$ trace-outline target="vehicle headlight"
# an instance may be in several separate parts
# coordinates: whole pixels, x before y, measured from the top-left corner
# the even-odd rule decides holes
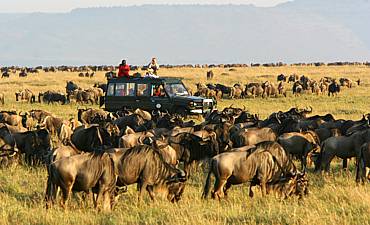
[[[195,103],[191,101],[190,103],[189,101],[189,106],[192,107],[196,106],[195,105]]]

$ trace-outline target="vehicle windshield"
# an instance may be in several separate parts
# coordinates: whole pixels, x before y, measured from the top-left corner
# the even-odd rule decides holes
[[[167,92],[170,97],[177,96],[189,96],[189,94],[185,87],[182,83],[176,83],[174,84],[167,84],[165,87],[166,92]]]

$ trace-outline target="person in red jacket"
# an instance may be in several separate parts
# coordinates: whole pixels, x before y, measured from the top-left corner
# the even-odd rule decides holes
[[[122,77],[127,77],[127,78],[129,77],[130,67],[130,66],[126,64],[126,60],[122,60],[121,64],[119,66],[118,76],[119,78]]]

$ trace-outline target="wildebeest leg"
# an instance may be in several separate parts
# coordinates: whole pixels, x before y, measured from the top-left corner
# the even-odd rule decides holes
[[[103,211],[110,211],[111,209],[112,204],[111,199],[111,195],[109,191],[106,191],[102,194],[103,198]]]
[[[249,192],[249,197],[252,198],[253,198],[254,194],[252,190],[253,185],[251,184],[250,183]]]
[[[227,191],[230,189],[231,185],[231,183],[229,182],[227,182],[224,188],[224,194],[226,199],[228,195],[227,196]]]
[[[227,181],[227,177],[226,179],[222,178],[217,182],[215,183],[214,194],[217,199],[218,197],[218,201],[219,199],[220,201],[223,196],[223,188]]]
[[[306,172],[307,166],[307,155],[302,155],[301,162],[302,171]]]
[[[148,185],[146,189],[147,190],[152,201],[155,201],[155,195],[153,190],[153,186],[149,185]]]
[[[347,171],[348,169],[348,159],[346,158],[344,159],[343,160],[343,170]]]
[[[45,198],[46,204],[46,209],[50,208],[54,203],[55,198],[54,200],[53,198],[54,192],[58,191],[55,189],[53,189],[53,184],[51,180],[50,176],[48,176],[47,183]]]
[[[141,181],[139,185],[138,183],[138,192],[139,190],[138,202],[140,203],[142,199],[147,186],[147,183],[146,183],[142,181]]]
[[[262,196],[265,197],[267,193],[266,182],[265,181],[261,181],[261,188]]]
[[[65,210],[65,207],[69,198],[71,191],[73,185],[66,185],[66,186],[62,188],[62,196],[63,194],[62,201],[62,206]]]

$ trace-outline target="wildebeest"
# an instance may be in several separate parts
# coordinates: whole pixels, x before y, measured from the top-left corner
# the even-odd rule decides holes
[[[8,71],[4,71],[6,72],[3,72],[1,78],[9,78],[10,76],[9,72]]]
[[[87,127],[83,126],[77,127],[74,131],[71,137],[71,141],[76,147],[78,149],[82,151],[89,152],[99,151],[112,147],[111,137],[105,128],[99,126],[99,125],[94,124]]]
[[[231,139],[233,143],[233,147],[239,147],[258,144],[258,143],[266,141],[275,141],[276,139],[276,135],[274,131],[270,128],[248,128],[246,129],[242,129],[237,132],[233,134],[231,134]]]
[[[97,194],[96,199],[94,197],[94,206],[97,208],[99,198],[103,198],[103,210],[111,210],[113,203],[113,196],[117,179],[114,162],[109,153],[84,153],[61,159],[54,162],[49,165],[48,174],[47,186],[45,198],[47,203],[47,207],[49,207],[51,203],[55,202],[58,187],[61,188],[63,197],[62,206],[64,207],[72,191],[83,191],[88,192],[91,188],[93,192]]]
[[[211,70],[209,71],[207,71],[207,80],[209,80],[213,79],[214,75],[213,71]]]
[[[214,174],[216,179],[214,187],[214,191],[212,191],[212,197],[219,199],[226,195],[229,188],[233,185],[251,182],[251,187],[255,185],[260,185],[262,189],[262,194],[263,196],[267,194],[267,184],[279,180],[284,175],[288,173],[295,173],[296,171],[294,164],[290,161],[283,148],[277,142],[263,142],[246,151],[233,151],[220,154],[212,158],[210,163],[210,167],[206,181],[203,194],[204,199],[208,196],[210,188],[210,179],[212,174]],[[250,188],[250,197],[254,196],[252,191]]]
[[[343,159],[343,168],[347,168],[347,159],[354,157],[358,157],[359,155],[360,147],[365,143],[370,141],[370,129],[366,129],[368,130],[360,131],[356,132],[349,136],[345,136],[331,137],[324,141],[321,145],[321,151],[319,157],[315,161],[315,170],[318,171],[324,170],[327,172],[329,172],[331,160],[336,156]]]
[[[78,85],[76,84],[72,81],[67,81],[66,86],[66,93],[69,94],[73,93],[74,91],[78,89]]]
[[[190,176],[190,165],[194,162],[198,162],[202,160],[208,159],[216,155],[220,152],[219,149],[219,145],[216,138],[216,134],[212,131],[207,137],[203,138],[194,134],[190,133],[180,133],[173,136],[168,137],[168,142],[176,151],[177,155],[177,159],[182,162],[184,162],[184,169],[188,176]]]
[[[41,130],[29,131],[25,132],[13,133],[14,139],[18,148],[20,152],[25,154],[25,160],[27,164],[32,165],[36,165],[45,162],[45,157],[50,149],[50,136],[47,130],[43,129],[39,129]]]
[[[306,170],[307,158],[310,152],[315,151],[320,151],[320,141],[318,136],[315,132],[311,131],[305,131],[307,132],[297,133],[299,132],[286,133],[278,137],[277,142],[284,148],[287,153],[297,156],[301,159],[302,168],[304,171]]]
[[[277,76],[277,81],[280,82],[278,81],[282,81],[286,82],[287,78],[284,74],[281,74]]]
[[[27,89],[23,90],[22,90],[15,93],[16,99],[16,101],[25,101],[29,103],[34,103],[35,101],[35,96],[31,90]]]
[[[28,74],[27,74],[26,70],[22,70],[19,74],[19,77],[27,77]]]
[[[363,144],[360,149],[359,154],[356,159],[356,181],[357,183],[361,181],[364,184],[366,180],[369,180],[368,173],[369,170],[368,169],[370,166],[370,142],[366,142],[368,143]]]
[[[330,96],[330,94],[333,96],[338,94],[340,91],[340,85],[335,81],[329,85],[328,88],[328,96]]]
[[[66,104],[67,102],[67,98],[65,94],[64,93],[60,93],[55,91],[47,91],[43,93],[39,93],[38,100],[40,104],[41,102],[41,98],[43,102],[48,104],[56,102],[57,103]]]
[[[145,190],[147,190],[151,199],[154,200],[155,196],[153,190],[154,186],[163,186],[168,189],[172,189],[171,192],[177,192],[175,187],[182,188],[178,184],[186,181],[186,176],[185,172],[165,162],[160,153],[159,153],[151,147],[146,145],[142,145],[128,149],[124,149],[116,151],[113,157],[113,160],[117,169],[118,177],[117,184],[118,186],[129,185],[136,183],[138,184],[139,198],[138,196],[139,202],[142,198]],[[181,196],[176,196],[176,199],[179,200]]]

